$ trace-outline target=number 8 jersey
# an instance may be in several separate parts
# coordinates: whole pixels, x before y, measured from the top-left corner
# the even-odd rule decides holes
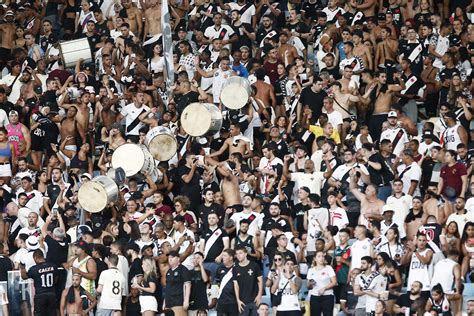
[[[98,285],[102,285],[102,290],[100,300],[98,304],[98,309],[115,310],[121,310],[122,296],[124,292],[125,283],[126,281],[122,273],[116,268],[111,268],[104,271],[100,274]]]

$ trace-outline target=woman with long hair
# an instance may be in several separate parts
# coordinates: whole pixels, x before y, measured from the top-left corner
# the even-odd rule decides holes
[[[423,202],[420,197],[414,197],[412,200],[412,208],[409,212],[405,218],[404,227],[406,235],[408,241],[413,241],[419,228],[426,223],[427,215],[423,210]]]
[[[24,28],[20,26],[18,26],[15,31],[15,37],[13,41],[12,42],[12,50],[16,48],[22,48],[26,49],[26,42],[24,36],[24,32],[25,34]]]
[[[451,221],[442,229],[442,233],[440,236],[440,240],[442,251],[446,254],[451,250],[455,250],[460,251],[461,242],[460,241],[460,235],[458,227],[458,225],[455,221]]]
[[[48,176],[47,171],[43,170],[41,171],[40,171],[36,178],[36,182],[34,186],[34,188],[40,192],[44,195],[46,193],[47,187],[49,183],[49,179]]]
[[[474,257],[474,222],[469,222],[465,224],[465,225],[461,240],[461,247],[463,258],[461,268],[461,277],[465,277],[467,273],[470,269],[474,268],[474,259],[470,259]]]
[[[397,227],[390,227],[387,231],[385,235],[388,241],[384,243],[377,247],[377,250],[379,254],[383,253],[387,254],[389,258],[399,263],[402,256],[405,250],[404,246],[400,242],[399,231]]]
[[[60,151],[66,156],[70,159],[70,171],[73,173],[78,175],[86,172],[92,175],[93,173],[93,164],[92,160],[90,156],[90,147],[89,143],[85,143],[80,146],[78,151],[74,152],[66,149],[66,143],[70,140],[72,136],[67,136],[62,142],[60,146]]]
[[[197,231],[198,228],[197,221],[196,217],[193,212],[189,211],[188,208],[190,205],[190,201],[188,197],[183,195],[179,195],[174,198],[174,203],[176,215],[180,215],[184,217],[186,226],[193,231]]]
[[[13,144],[9,143],[8,138],[8,132],[4,127],[0,127],[0,179],[5,183],[9,184],[12,176],[13,165],[16,161],[16,155]]]
[[[311,316],[333,316],[334,300],[334,292],[333,288],[336,287],[337,283],[335,272],[331,266],[326,264],[324,251],[317,251],[311,267],[308,271],[307,276],[307,287],[309,288]]]
[[[270,287],[271,288],[278,278],[283,272],[284,267],[285,263],[285,259],[280,253],[276,253],[274,256],[273,261],[271,264],[270,273],[266,281],[266,287]]]
[[[141,284],[133,283],[131,288],[136,288],[140,291],[140,295],[139,299],[141,308],[141,312],[143,316],[154,316],[158,310],[158,304],[156,299],[155,294],[158,284],[158,279],[156,266],[155,262],[153,258],[146,257],[142,259],[142,267],[144,274]]]
[[[431,290],[431,295],[427,300],[425,308],[425,312],[431,314],[447,316],[452,315],[449,302],[447,297],[444,292],[442,287],[438,282]]]
[[[152,73],[162,73],[164,70],[165,63],[164,62],[164,57],[162,57],[162,46],[157,42],[155,42],[152,47],[152,51],[153,55],[152,57],[148,59],[148,70]]]

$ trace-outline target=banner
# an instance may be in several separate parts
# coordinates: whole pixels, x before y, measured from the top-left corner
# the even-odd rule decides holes
[[[170,17],[168,4],[168,0],[163,0],[161,6],[162,6],[161,15],[162,31],[163,53],[165,63],[167,90],[169,94],[169,88],[174,82],[174,73],[173,52],[172,31],[170,25]]]

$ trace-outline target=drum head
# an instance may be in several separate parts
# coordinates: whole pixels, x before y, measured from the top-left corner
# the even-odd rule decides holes
[[[177,142],[175,138],[171,135],[167,134],[158,134],[150,139],[148,143],[148,149],[152,155],[156,160],[162,161],[166,161],[172,158],[176,154],[177,150]]]
[[[243,107],[248,101],[249,95],[247,89],[241,84],[237,82],[232,82],[227,85],[223,87],[220,97],[221,101],[227,108],[232,109],[239,109]]]
[[[112,156],[112,167],[116,169],[120,167],[124,170],[127,177],[132,176],[140,172],[143,166],[145,161],[145,157],[143,152],[140,146],[135,144],[123,144],[117,148],[114,152]]]
[[[192,103],[186,107],[181,115],[181,123],[185,131],[190,135],[196,137],[205,135],[209,130],[211,126],[212,118],[211,114],[206,107],[198,103]]]
[[[107,193],[105,188],[99,183],[92,181],[88,181],[81,186],[78,192],[78,199],[81,206],[87,211],[92,213],[96,213],[101,211],[107,207],[108,201]]]

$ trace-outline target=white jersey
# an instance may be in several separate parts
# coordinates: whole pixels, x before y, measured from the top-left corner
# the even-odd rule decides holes
[[[315,244],[317,239],[321,233],[322,229],[326,228],[329,223],[329,211],[325,208],[313,208],[308,210],[307,214],[308,226],[308,232],[307,239],[308,237],[307,251],[316,251]]]
[[[250,235],[255,236],[257,231],[261,228],[263,221],[263,214],[252,211],[250,213],[240,212],[238,212],[232,215],[230,219],[234,221],[236,229],[237,234],[239,233],[240,227],[240,222],[244,219],[248,219],[250,222],[248,233]]]
[[[457,146],[462,142],[460,137],[458,131],[459,124],[456,124],[456,125],[452,127],[448,127],[443,134],[442,138],[445,148],[449,150],[457,150]]]
[[[378,275],[374,277],[370,283],[365,289],[370,290],[376,293],[382,294],[386,290],[388,281],[386,277],[381,274],[378,274]],[[368,295],[366,297],[366,313],[371,313],[375,311],[376,302],[378,301],[378,298]]]
[[[418,258],[414,252],[410,262],[409,271],[409,275],[407,285],[409,287],[416,281],[420,282],[423,286],[422,291],[430,291],[431,278],[428,269],[429,265],[422,263]],[[426,249],[418,253],[422,256],[426,256],[430,249]]]
[[[213,100],[214,103],[219,103],[220,99],[220,96],[223,86],[229,77],[231,77],[232,71],[233,70],[225,70],[225,71],[219,68],[214,73],[212,88]]]
[[[148,106],[142,105],[138,109],[133,102],[127,105],[122,109],[120,113],[125,117],[126,121],[126,128],[125,133],[128,137],[128,135],[132,135],[139,136],[139,130],[145,125],[138,118],[141,114],[150,110]]]
[[[409,142],[408,135],[405,129],[398,127],[397,128],[391,129],[391,128],[384,130],[381,134],[380,140],[383,141],[381,140],[387,139],[391,141],[393,146],[393,154],[399,156],[400,154],[403,150],[405,146],[405,144]],[[396,142],[395,146],[394,142]]]
[[[116,268],[112,268],[101,272],[98,284],[102,286],[102,290],[100,299],[97,307],[100,309],[113,310],[121,310],[122,297],[124,293],[126,283],[127,283],[122,273]]]
[[[449,294],[453,294],[455,287],[454,267],[459,264],[451,259],[448,258],[438,261],[434,267],[433,277],[431,281],[431,289],[438,283],[442,286],[444,293]]]
[[[360,268],[361,266],[361,261],[362,257],[371,255],[371,251],[370,251],[372,246],[369,238],[365,238],[364,240],[357,240],[352,244],[351,249],[351,270],[355,268]]]

